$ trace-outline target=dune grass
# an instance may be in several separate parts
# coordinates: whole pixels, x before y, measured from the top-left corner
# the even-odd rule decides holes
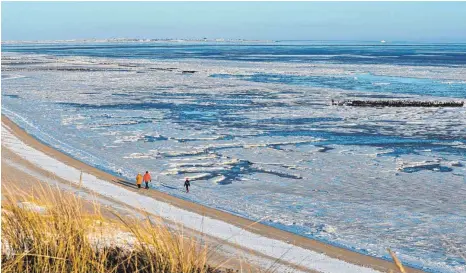
[[[6,194],[2,203],[2,272],[139,272],[190,273],[216,272],[216,269],[207,265],[208,250],[206,246],[192,238],[186,238],[181,232],[169,228],[166,224],[148,217],[144,220],[127,218],[111,212],[112,217],[104,217],[101,209],[96,203],[84,210],[83,202],[80,198],[43,188],[40,193],[17,195]]]

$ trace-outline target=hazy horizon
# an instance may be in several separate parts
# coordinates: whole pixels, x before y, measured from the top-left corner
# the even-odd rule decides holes
[[[115,38],[158,39],[212,39],[221,38],[225,39],[301,41],[369,41],[374,42],[383,40],[397,42],[447,43],[466,42],[466,22],[463,18],[466,8],[466,2],[2,2],[2,41],[109,39]]]
[[[141,37],[122,36],[118,37],[83,37],[79,38],[57,39],[38,39],[8,40],[2,39],[2,42],[24,42],[69,41],[106,40],[129,40],[150,41],[148,40],[157,41],[174,41],[178,40],[183,41],[201,41],[205,39],[209,42],[217,40],[217,42],[222,42],[219,40],[230,41],[255,41],[262,42],[260,41],[269,42],[313,42],[317,43],[324,42],[335,43],[339,42],[344,43],[377,43],[384,42],[393,44],[398,43],[438,43],[461,44],[466,43],[466,40],[462,41],[433,41],[425,40],[427,41],[405,40],[392,40],[376,39],[372,40],[366,39],[295,39],[256,39],[252,38],[250,39],[236,38],[214,37]]]

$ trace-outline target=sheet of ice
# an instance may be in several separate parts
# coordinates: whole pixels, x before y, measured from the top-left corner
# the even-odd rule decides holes
[[[109,197],[127,204],[134,207],[140,207],[151,213],[181,224],[187,227],[244,247],[255,250],[268,256],[323,272],[379,272],[375,270],[347,263],[324,255],[313,251],[294,246],[284,242],[263,237],[224,222],[193,213],[116,186],[106,181],[101,180],[92,175],[84,173],[82,180],[82,186],[102,195]],[[78,184],[77,178],[81,171],[66,165],[28,146],[22,142],[13,135],[8,127],[2,125],[2,145],[4,145],[20,156],[24,158],[47,171],[54,173],[59,177],[74,183]]]
[[[271,78],[269,82],[258,82],[236,79],[211,77],[212,74],[234,74],[243,75],[266,74],[292,75],[303,77],[359,77],[363,75],[389,76],[400,82],[417,78],[432,81],[464,81],[464,67],[328,64],[281,63],[199,60],[180,60],[160,61],[136,59],[97,58],[73,56],[64,57],[19,54],[14,56],[3,56],[2,74],[24,75],[2,83],[2,112],[40,140],[89,164],[132,180],[137,172],[148,170],[159,175],[153,187],[170,194],[256,220],[267,218],[266,224],[352,249],[370,255],[387,258],[386,247],[396,249],[405,262],[433,272],[459,272],[466,266],[453,245],[463,251],[466,243],[464,222],[466,218],[465,159],[466,108],[358,108],[330,106],[330,100],[387,98],[442,100],[447,98],[340,88],[321,88],[287,84]],[[182,185],[186,176],[196,176],[189,196],[183,193]],[[432,162],[440,165],[416,166],[416,162]],[[398,170],[401,163],[414,167]],[[182,74],[183,70],[196,70],[194,74]],[[381,78],[373,78],[377,84]]]

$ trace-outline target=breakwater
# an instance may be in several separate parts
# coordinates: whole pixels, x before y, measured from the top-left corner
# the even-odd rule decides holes
[[[464,107],[464,101],[424,101],[402,100],[352,100],[338,101],[332,100],[332,105],[345,106],[368,107]]]

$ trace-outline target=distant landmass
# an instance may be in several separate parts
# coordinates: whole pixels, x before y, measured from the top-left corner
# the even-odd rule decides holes
[[[2,41],[2,44],[24,44],[31,43],[29,44],[42,43],[58,43],[56,44],[68,43],[127,43],[125,42],[131,43],[135,42],[142,43],[165,42],[181,42],[179,43],[188,42],[227,43],[273,43],[277,41],[271,40],[257,40],[235,39],[230,39],[218,38],[210,39],[206,38],[196,39],[159,39],[137,38],[117,38],[101,39],[91,38],[89,39],[79,39],[57,40],[45,40],[15,41]]]

